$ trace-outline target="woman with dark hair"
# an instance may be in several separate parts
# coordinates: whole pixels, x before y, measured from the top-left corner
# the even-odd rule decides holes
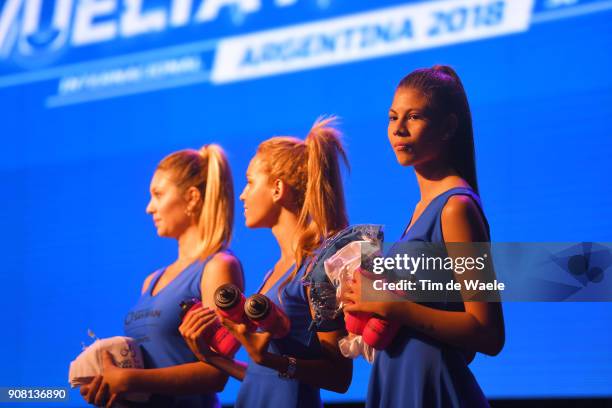
[[[346,157],[338,132],[331,124],[332,118],[315,122],[305,140],[289,137],[274,137],[261,143],[247,169],[247,184],[240,197],[244,204],[245,223],[248,228],[269,228],[277,241],[280,252],[280,258],[266,276],[258,291],[265,295],[287,314],[290,322],[290,334],[281,338],[272,338],[269,332],[251,332],[245,325],[222,319],[223,323],[242,344],[252,360],[248,366],[214,353],[201,340],[201,335],[216,317],[213,310],[195,312],[188,316],[179,330],[196,356],[242,381],[235,407],[292,407],[317,408],[321,406],[320,388],[342,393],[346,391],[352,379],[352,360],[344,358],[339,351],[338,341],[345,333],[342,318],[317,322],[314,318],[313,292],[325,279],[325,272],[306,275],[311,261],[326,239],[345,230],[348,224],[339,162]],[[304,281],[308,281],[313,284],[307,287]]]
[[[424,242],[438,244],[451,259],[474,250],[466,247],[458,249],[447,243],[490,242],[489,229],[478,194],[471,113],[462,83],[453,69],[447,66],[435,66],[431,68],[416,70],[401,80],[396,90],[389,113],[388,137],[400,165],[413,167],[419,186],[421,198],[401,239],[389,252],[387,256],[408,247],[407,243]],[[402,326],[391,345],[376,355],[368,391],[366,407],[479,407],[489,405],[467,365],[470,356],[477,352],[493,355],[500,353],[505,340],[503,317],[500,302],[470,302],[462,290],[460,302],[446,301],[431,302],[397,301],[364,302],[359,292],[356,286],[344,296],[348,303],[344,312],[360,312],[371,313]]]

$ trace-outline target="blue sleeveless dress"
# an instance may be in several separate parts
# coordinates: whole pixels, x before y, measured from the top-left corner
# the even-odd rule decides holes
[[[197,260],[187,267],[166,286],[153,296],[152,291],[166,269],[156,271],[149,286],[133,308],[128,313],[125,318],[124,325],[125,335],[136,339],[140,344],[144,360],[145,368],[160,368],[194,362],[198,361],[186,344],[178,330],[181,322],[179,315],[181,310],[179,305],[181,301],[192,298],[201,298],[201,290],[200,286],[203,271],[208,259],[203,261]],[[148,403],[143,405],[149,407],[188,408],[211,408],[220,406],[215,393],[206,393],[197,395],[181,396],[169,396],[153,395]]]
[[[370,379],[366,404],[368,408],[397,408],[476,407],[489,407],[488,403],[471,371],[468,367],[464,356],[459,350],[430,338],[408,327],[403,326],[390,346],[376,355]],[[401,243],[409,241],[443,243],[441,220],[442,210],[450,197],[454,195],[465,195],[470,197],[477,203],[486,224],[479,197],[469,188],[453,188],[434,198],[415,222],[399,241],[390,248],[386,256],[393,256],[401,251]],[[463,304],[437,302],[426,305],[446,310],[463,310]]]
[[[287,314],[291,323],[291,327],[289,335],[281,339],[272,339],[268,348],[269,352],[280,355],[287,355],[302,359],[321,359],[321,348],[316,332],[310,329],[312,322],[308,300],[302,279],[304,275],[307,261],[298,270],[295,278],[286,285],[281,293],[282,305],[278,298],[278,288],[294,268],[289,269],[265,294],[269,298]],[[306,408],[321,407],[320,390],[316,387],[302,383],[295,379],[280,378],[277,371],[254,363],[250,360],[236,400],[235,407],[240,408],[282,407],[287,408]],[[258,291],[262,288],[271,275],[271,270],[266,276]],[[341,321],[336,328],[328,326],[326,331],[340,328]]]

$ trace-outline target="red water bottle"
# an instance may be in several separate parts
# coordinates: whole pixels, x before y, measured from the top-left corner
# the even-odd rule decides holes
[[[372,315],[370,313],[362,312],[346,312],[345,315],[345,324],[347,331],[356,335],[362,335],[368,321]]]
[[[230,320],[236,323],[244,323],[249,331],[255,331],[256,327],[253,322],[250,321],[245,314],[244,307],[246,299],[240,289],[234,284],[229,283],[221,286],[215,291],[214,300],[218,312],[221,316]]]
[[[240,347],[240,343],[232,336],[228,329],[221,325],[217,318],[202,334],[205,343],[224,356],[232,357],[237,352]],[[181,311],[180,316],[182,321],[184,319],[188,312],[195,311],[203,307],[201,303],[197,298],[193,298],[180,303]]]
[[[371,317],[367,322],[363,331],[362,335],[364,342],[377,350],[383,350],[392,342],[399,328],[399,324],[375,317]]]
[[[344,318],[345,316],[345,325],[348,332],[357,335],[362,335],[368,321],[372,317],[372,313],[362,312],[346,312]],[[354,291],[361,294],[362,286],[362,275],[361,270],[354,271],[354,276],[352,280]]]
[[[383,350],[392,342],[399,328],[398,324],[380,318],[374,317],[371,313],[361,312],[347,312],[345,315],[345,324],[348,332],[358,335],[361,335],[365,343],[377,350]],[[361,268],[355,275],[354,281],[356,285],[356,290],[362,294],[364,274],[367,278],[367,270]]]
[[[273,338],[281,338],[286,336],[290,330],[290,321],[286,314],[277,305],[264,295],[260,294],[256,294],[249,297],[246,301],[244,309],[246,315],[255,325],[263,330],[271,333]]]
[[[214,301],[220,315],[236,323],[247,323],[248,321],[245,315],[244,308],[246,298],[235,284],[228,283],[217,288],[214,295]]]

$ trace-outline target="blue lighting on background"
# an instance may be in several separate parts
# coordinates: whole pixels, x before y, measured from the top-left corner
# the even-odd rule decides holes
[[[352,168],[345,181],[351,223],[384,223],[388,241],[397,238],[409,220],[419,192],[411,169],[399,167],[386,139],[387,113],[396,83],[412,69],[443,63],[456,68],[468,93],[474,119],[480,190],[495,241],[555,242],[610,241],[612,202],[610,152],[612,148],[612,1],[457,0],[449,1],[249,0],[215,8],[215,0],[94,1],[106,12],[96,15],[83,0],[43,0],[39,14],[33,0],[0,0],[0,133],[2,137],[0,228],[3,232],[0,302],[2,325],[0,386],[67,386],[68,364],[78,354],[90,328],[100,337],[121,335],[125,313],[137,301],[144,277],[175,258],[176,242],[157,238],[151,218],[145,214],[150,179],[158,161],[173,150],[219,142],[228,152],[238,193],[244,187],[246,167],[259,142],[276,134],[303,137],[319,114],[339,114]],[[610,396],[612,388],[612,308],[607,303],[505,303],[507,343],[499,357],[478,356],[471,367],[489,398]],[[254,291],[279,254],[269,231],[246,229],[238,200],[233,248],[245,266],[248,293]],[[363,400],[367,387],[369,365],[359,359],[348,394],[322,393],[326,401]],[[231,379],[221,397],[225,404],[233,401],[240,383]],[[260,57],[256,67],[239,64],[248,51]],[[79,392],[73,392],[71,406],[80,405]],[[330,39],[340,29],[351,34]],[[422,28],[424,14],[432,25]],[[276,46],[265,35],[271,30]]]

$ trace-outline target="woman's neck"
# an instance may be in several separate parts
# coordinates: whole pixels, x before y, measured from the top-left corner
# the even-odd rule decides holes
[[[282,209],[277,222],[271,229],[273,234],[276,239],[280,249],[281,253],[279,264],[295,263],[295,256],[298,240],[298,215],[286,209]]]
[[[415,166],[414,169],[421,196],[421,202],[425,203],[430,201],[437,196],[450,189],[456,187],[470,187],[459,175],[453,168],[446,164],[434,163],[429,163]]]
[[[199,256],[199,245],[200,239],[198,230],[197,225],[190,225],[181,235],[178,239],[178,254],[177,263],[187,262],[191,261]]]

